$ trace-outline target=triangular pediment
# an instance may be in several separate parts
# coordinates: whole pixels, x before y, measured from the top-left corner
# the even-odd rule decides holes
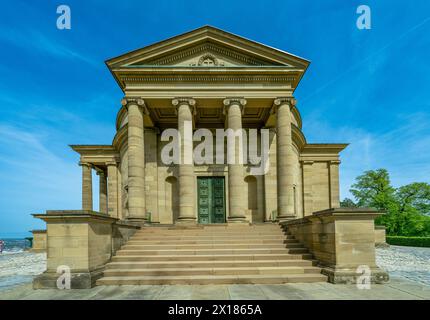
[[[282,65],[279,63],[275,62],[258,57],[235,50],[224,45],[220,45],[212,41],[204,41],[203,43],[178,50],[153,59],[143,59],[132,64],[129,65],[134,66],[149,66],[153,65],[158,66],[205,67],[224,67],[247,66],[265,66]],[[283,66],[293,67],[292,66],[283,64]]]
[[[228,67],[251,66],[279,66],[289,68],[305,70],[309,63],[308,61],[284,51],[272,48],[221,30],[210,26],[206,26],[189,32],[154,44],[125,54],[107,61],[109,68],[119,68],[153,66],[198,67]]]

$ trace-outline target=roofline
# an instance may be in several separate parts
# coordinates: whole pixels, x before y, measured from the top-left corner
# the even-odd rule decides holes
[[[309,143],[304,146],[303,151],[306,151],[306,149],[313,149],[326,150],[330,150],[330,149],[334,151],[334,153],[338,153],[344,150],[349,144],[350,143]]]
[[[80,154],[84,153],[83,152],[100,150],[116,152],[116,149],[111,145],[69,145],[74,151]]]
[[[236,37],[242,40],[245,40],[251,43],[255,44],[264,48],[272,50],[280,53],[289,55],[297,59],[302,60],[306,65],[305,72],[311,61],[299,56],[283,50],[267,45],[227,31],[221,29],[210,25],[204,25],[204,26],[194,29],[178,35],[174,36],[168,38],[151,44],[143,47],[139,48],[133,50],[115,57],[105,60],[105,64],[110,68],[110,65],[114,63],[114,61],[119,60],[124,57],[128,55],[133,55],[139,51],[153,47],[158,46],[176,39],[204,29],[212,30]]]

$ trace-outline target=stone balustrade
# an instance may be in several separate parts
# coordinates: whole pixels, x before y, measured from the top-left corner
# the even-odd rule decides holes
[[[46,214],[36,214],[32,215],[45,221],[47,226],[47,270],[42,274],[34,279],[33,286],[36,289],[49,288],[57,288],[57,280],[61,274],[57,273],[58,268],[64,266],[70,268],[71,276],[71,289],[89,288],[95,285],[95,281],[102,276],[105,265],[124,242],[139,228],[137,225],[121,222],[117,219],[101,213],[87,210],[67,210],[63,211],[47,211]]]
[[[388,274],[382,270],[376,265],[375,258],[375,232],[374,219],[383,213],[365,208],[334,208],[317,212],[304,218],[286,221],[281,224],[287,231],[306,246],[318,261],[323,273],[329,277],[329,281],[333,283],[357,283],[364,270],[370,270],[370,279],[372,283],[382,283],[388,281]]]

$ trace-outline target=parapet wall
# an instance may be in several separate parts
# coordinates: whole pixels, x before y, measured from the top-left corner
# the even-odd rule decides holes
[[[357,209],[339,208],[315,212],[310,216],[302,218],[283,222],[281,224],[288,232],[294,236],[306,246],[318,261],[323,273],[329,277],[329,281],[333,283],[357,283],[359,277],[363,276],[363,272],[369,272],[371,283],[382,283],[388,281],[388,274],[382,270],[376,265],[375,256],[375,234],[374,219],[383,213],[371,209],[361,208]]]

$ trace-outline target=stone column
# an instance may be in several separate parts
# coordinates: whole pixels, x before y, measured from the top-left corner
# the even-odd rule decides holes
[[[88,163],[82,162],[78,163],[82,168],[82,209],[92,211],[93,209],[92,185],[92,165]]]
[[[101,170],[96,173],[99,177],[99,212],[106,213],[108,212],[107,207],[107,180],[106,173],[102,170]]]
[[[339,208],[340,206],[340,202],[339,181],[339,168],[340,162],[341,161],[338,160],[334,161],[330,161],[328,165],[329,166],[330,188],[330,208]]]
[[[195,194],[196,194],[193,158],[193,152],[192,129],[193,113],[195,104],[195,100],[190,98],[176,98],[172,100],[173,107],[174,105],[177,109],[178,121],[178,128],[181,138],[181,156],[178,168],[179,206],[179,211],[178,222],[195,223],[196,219],[195,200]],[[191,132],[186,132],[189,130],[189,126],[187,127],[186,122],[191,123]]]
[[[277,211],[279,221],[295,217],[294,202],[294,179],[293,175],[294,171],[294,158],[292,141],[291,114],[290,108],[295,105],[295,98],[277,98],[274,102],[276,108],[277,120],[276,124],[277,132],[277,184],[278,198],[277,202],[278,206]]]
[[[269,140],[270,144],[269,155],[269,159],[270,167],[268,172],[264,175],[265,205],[265,210],[266,214],[265,219],[266,222],[272,221],[276,218],[275,213],[277,209],[277,187],[276,150],[276,128],[269,128]]]
[[[144,126],[143,117],[145,105],[143,99],[137,98],[129,98],[127,97],[122,100],[122,105],[126,106],[128,111],[128,210],[129,214],[128,219],[137,221],[144,222],[146,217],[145,206],[145,181],[144,168],[145,164],[144,143]]]
[[[239,145],[240,141],[235,137],[235,145],[234,149],[235,153],[235,159],[234,164],[228,164],[228,178],[229,196],[228,200],[229,204],[229,213],[228,222],[245,222],[246,220],[244,194],[243,164],[239,160],[240,155],[239,152]],[[226,109],[227,117],[227,127],[237,132],[237,130],[242,130],[242,112],[247,101],[242,98],[226,98],[223,102]]]
[[[312,214],[313,212],[313,165],[314,161],[311,161],[307,160],[302,162],[303,187],[303,207],[304,205],[303,212],[304,216],[308,216]]]
[[[107,164],[108,180],[108,212],[110,217],[114,218],[118,218],[118,182],[117,167],[117,163],[115,162],[108,162]]]

